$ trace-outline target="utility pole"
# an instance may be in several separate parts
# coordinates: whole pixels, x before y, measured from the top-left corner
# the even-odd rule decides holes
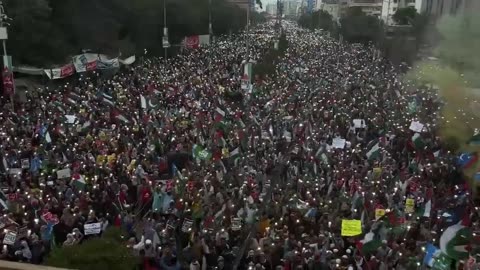
[[[168,56],[168,49],[170,46],[169,40],[168,37],[167,17],[166,8],[166,1],[168,0],[163,0],[163,9],[164,27],[162,43],[164,49],[165,65],[167,64]]]
[[[3,50],[3,61],[2,78],[4,94],[9,95],[11,100],[12,110],[14,109],[14,104],[13,97],[15,90],[14,84],[13,69],[12,64],[11,57],[7,55],[6,42],[8,38],[7,28],[8,22],[6,21],[10,20],[6,14],[3,5],[2,1],[0,1],[0,39],[2,40]]]

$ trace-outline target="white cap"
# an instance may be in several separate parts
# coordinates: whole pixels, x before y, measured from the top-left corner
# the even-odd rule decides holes
[[[153,243],[152,242],[150,239],[147,239],[145,242],[145,244],[149,245]]]

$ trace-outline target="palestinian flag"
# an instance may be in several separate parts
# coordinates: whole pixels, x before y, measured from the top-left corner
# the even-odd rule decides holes
[[[480,145],[480,131],[477,129],[476,129],[473,136],[469,139],[468,144],[471,145]]]
[[[381,149],[378,142],[370,148],[366,155],[369,160],[373,160],[379,158]]]
[[[471,228],[465,226],[460,223],[451,226],[446,229],[443,233],[440,238],[440,248],[444,254],[453,259],[458,260],[463,260],[469,258],[469,252],[468,250],[470,246],[472,237],[472,232]]]
[[[363,254],[369,254],[374,252],[381,246],[382,242],[379,235],[378,235],[372,231],[371,231],[366,234],[365,234],[364,238],[356,243],[356,245],[359,251]]]
[[[418,133],[415,133],[412,137],[412,143],[415,149],[423,149],[425,148],[425,144],[421,137],[422,136]]]
[[[72,181],[73,186],[74,186],[79,190],[84,190],[86,185],[85,179],[84,179],[83,175],[77,173],[72,176]]]
[[[121,121],[125,123],[129,123],[129,121],[124,114],[121,113],[117,108],[113,108],[111,111],[110,115],[111,119],[116,119]]]

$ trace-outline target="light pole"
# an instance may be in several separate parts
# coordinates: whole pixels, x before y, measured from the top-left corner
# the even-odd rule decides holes
[[[164,49],[165,65],[167,64],[168,56],[168,49],[170,46],[169,40],[168,37],[167,18],[166,8],[166,1],[168,0],[163,0],[163,14],[164,24],[163,35],[162,44]]]
[[[14,84],[13,71],[11,63],[11,57],[7,56],[6,41],[8,38],[7,27],[8,23],[7,22],[9,19],[5,12],[2,1],[0,1],[0,39],[2,40],[3,50],[3,62],[2,77],[3,87],[4,93],[9,95],[11,100],[12,106],[12,110],[14,106],[13,96],[15,89]]]

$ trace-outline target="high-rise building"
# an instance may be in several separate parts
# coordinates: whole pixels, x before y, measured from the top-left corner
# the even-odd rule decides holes
[[[382,13],[383,1],[384,0],[349,0],[347,1],[343,0],[342,3],[346,3],[348,8],[355,7],[361,8],[361,9],[365,14],[373,16],[380,17]]]
[[[275,3],[270,3],[266,5],[265,9],[267,13],[268,14],[274,16],[277,14],[277,4]]]
[[[396,24],[392,18],[398,9],[408,7],[415,7],[418,13],[426,14],[435,17],[440,17],[446,15],[454,15],[465,12],[474,11],[480,12],[480,0],[383,0],[382,19],[386,24],[391,25]]]

